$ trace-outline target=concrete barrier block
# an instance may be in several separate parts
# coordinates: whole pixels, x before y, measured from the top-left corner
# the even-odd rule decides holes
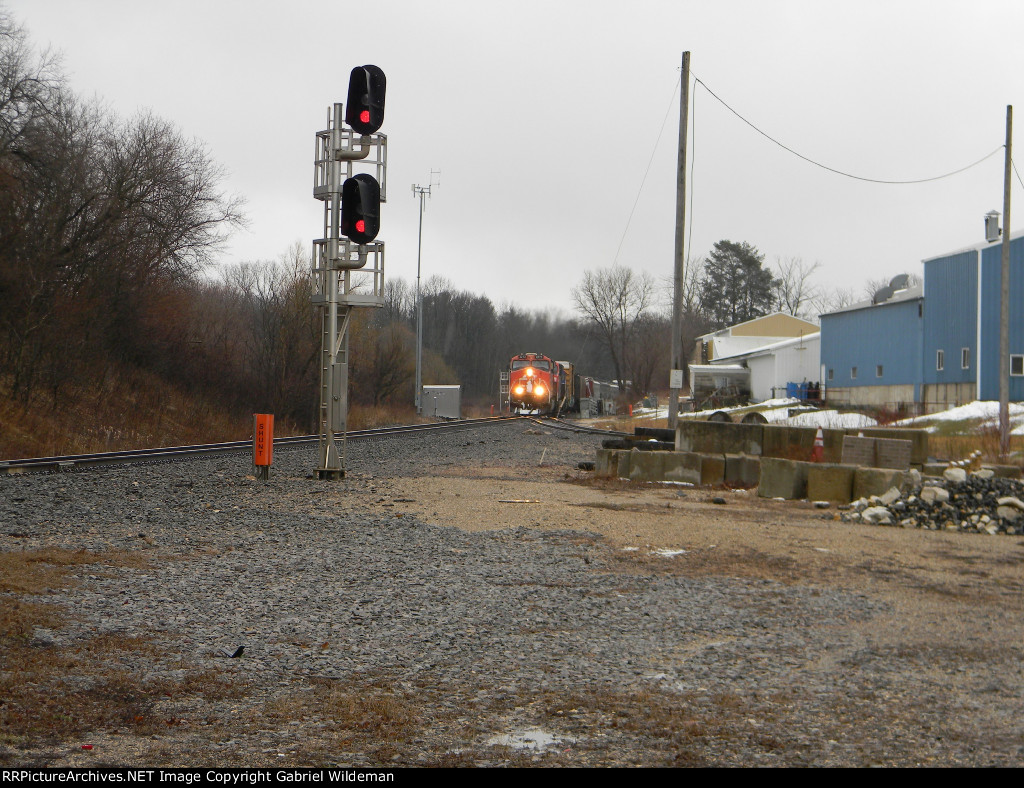
[[[790,460],[782,458],[762,457],[760,464],[760,476],[758,488],[759,497],[794,499],[801,499],[806,497],[808,467],[811,463]]]
[[[730,486],[748,488],[753,488],[758,486],[760,478],[760,458],[741,454],[725,454],[725,472],[724,483]]]
[[[724,484],[725,476],[725,454],[701,454],[701,485],[710,486],[719,486]]]
[[[1021,469],[1019,466],[1009,465],[985,465],[984,467],[992,470],[995,476],[1005,478],[1017,479],[1021,478]]]
[[[701,484],[701,471],[702,465],[701,456],[695,453],[683,452],[664,452],[663,467],[663,481],[683,482],[697,485]]]
[[[595,474],[598,476],[608,477],[617,476],[618,470],[618,459],[616,449],[597,449],[595,465]]]
[[[782,425],[765,425],[763,439],[763,456],[767,456],[804,461],[811,461],[817,431],[817,427],[797,427]],[[823,458],[825,462],[837,463],[841,460],[843,431],[839,430],[823,429]]]
[[[814,501],[829,501],[835,503],[849,503],[852,499],[854,477],[857,466],[838,464],[812,464],[808,470],[807,481],[807,499]]]
[[[884,495],[892,486],[902,490],[908,475],[904,471],[892,469],[867,468],[859,467],[855,469],[852,495],[853,499],[868,498],[873,495]]]
[[[716,454],[732,453],[758,455],[762,453],[762,424],[742,424],[681,419],[677,425],[675,447],[677,451]]]
[[[662,480],[664,476],[664,456],[668,453],[653,451],[640,451],[634,449],[627,453],[629,465],[628,472],[628,478],[632,481],[656,482]]]

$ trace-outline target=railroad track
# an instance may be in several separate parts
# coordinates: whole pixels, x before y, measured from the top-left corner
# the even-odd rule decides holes
[[[61,472],[76,469],[190,458],[251,451],[253,442],[249,439],[229,442],[85,454],[0,461],[0,475],[30,472]],[[617,436],[625,434],[571,424],[554,419],[540,419],[523,416],[498,416],[433,423],[396,426],[348,431],[346,440],[376,439],[404,435],[449,431],[514,420],[525,419],[553,428]],[[274,448],[283,448],[318,443],[319,435],[274,438]]]

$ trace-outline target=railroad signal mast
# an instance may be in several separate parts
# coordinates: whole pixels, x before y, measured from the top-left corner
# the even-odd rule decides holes
[[[319,417],[320,455],[317,476],[322,479],[344,478],[348,406],[348,329],[353,307],[383,307],[384,243],[376,240],[380,227],[380,204],[386,200],[387,135],[377,132],[383,122],[386,79],[382,69],[368,64],[351,70],[346,106],[336,102],[328,116],[328,128],[316,133],[316,143],[313,196],[324,203],[323,237],[313,240],[312,261],[314,288],[312,299],[322,313],[322,337]]]

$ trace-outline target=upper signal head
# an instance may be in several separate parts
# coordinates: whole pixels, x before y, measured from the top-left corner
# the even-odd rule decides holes
[[[351,73],[345,112],[345,122],[360,134],[367,135],[376,132],[383,124],[386,86],[386,78],[382,69],[372,64],[353,68]]]

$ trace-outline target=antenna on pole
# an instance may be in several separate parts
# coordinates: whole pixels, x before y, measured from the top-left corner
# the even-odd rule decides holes
[[[423,217],[425,207],[425,198],[430,196],[433,187],[440,187],[440,170],[431,170],[427,186],[412,184],[412,192],[415,197],[419,196],[419,222],[416,289],[416,359],[415,382],[415,396],[414,401],[417,414],[422,416],[422,352],[423,318],[421,282],[422,239]]]

